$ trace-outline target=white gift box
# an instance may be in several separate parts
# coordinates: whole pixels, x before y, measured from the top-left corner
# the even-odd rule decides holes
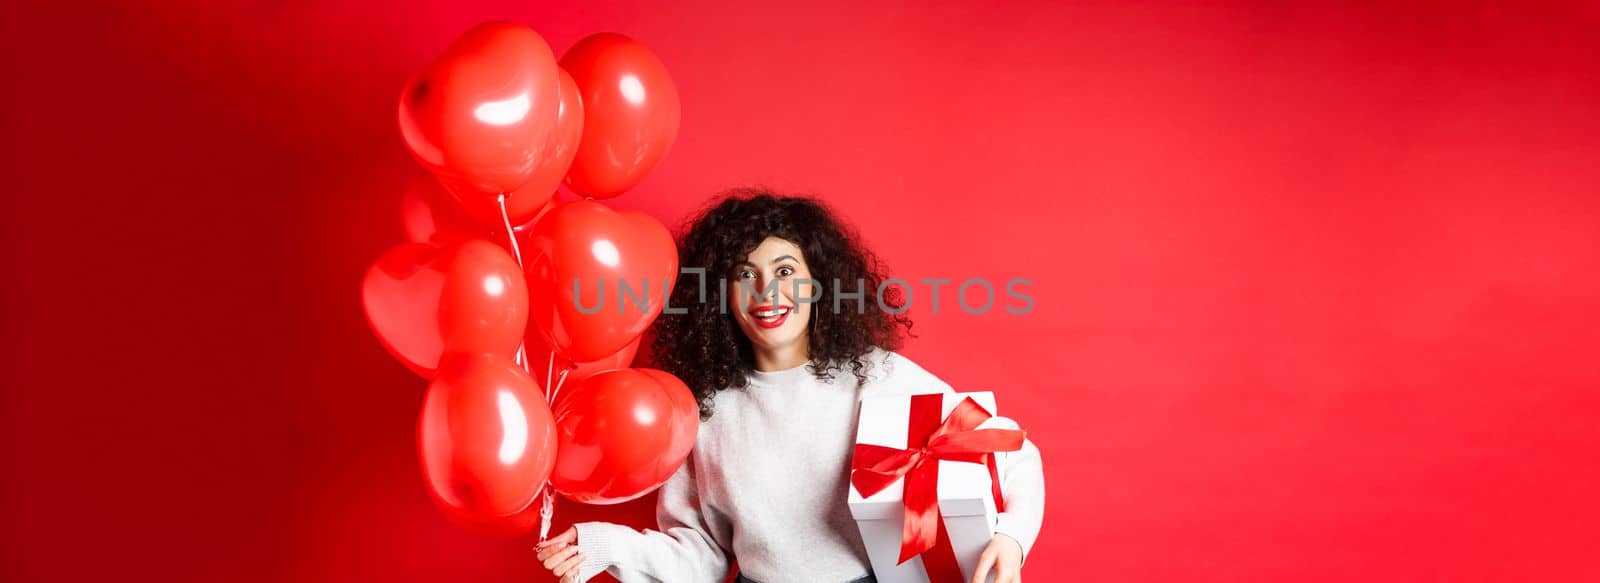
[[[965,581],[970,581],[982,552],[994,534],[997,512],[989,469],[983,464],[958,461],[940,460],[937,488],[938,505],[949,540]],[[852,484],[847,503],[866,545],[874,574],[880,583],[927,583],[929,579],[920,555],[898,565],[905,512],[903,501],[904,477],[869,497],[864,497]],[[912,394],[862,398],[856,443],[905,449]],[[941,419],[945,419],[956,406],[969,397],[991,414],[998,414],[992,392],[944,393]],[[993,572],[985,580],[993,581]]]

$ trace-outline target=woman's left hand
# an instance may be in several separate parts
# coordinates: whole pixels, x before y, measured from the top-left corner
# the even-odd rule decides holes
[[[1009,535],[995,534],[981,555],[971,583],[984,583],[991,568],[995,575],[995,583],[1021,583],[1020,567],[1022,560],[1022,549],[1020,543]]]

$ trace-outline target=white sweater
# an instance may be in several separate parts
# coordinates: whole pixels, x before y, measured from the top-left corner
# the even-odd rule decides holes
[[[850,465],[860,399],[866,395],[952,392],[950,386],[905,357],[891,351],[873,350],[868,381],[860,386],[846,368],[831,382],[819,382],[806,365],[784,371],[752,373],[748,388],[719,391],[714,398],[712,417],[701,425],[691,456],[660,489],[657,510],[658,530],[638,531],[627,526],[601,522],[577,523],[577,544],[585,559],[579,570],[580,583],[605,570],[623,582],[714,583],[724,580],[735,557],[744,575],[764,583],[848,581],[871,572],[866,550],[847,505]],[[1038,450],[1030,441],[1019,451],[997,457],[1006,509],[998,518],[997,530],[1020,541],[1025,557],[1039,533],[1044,507],[1043,470]],[[982,427],[1017,428],[1011,420],[996,416]],[[1004,411],[1004,395],[997,395],[1000,409]]]

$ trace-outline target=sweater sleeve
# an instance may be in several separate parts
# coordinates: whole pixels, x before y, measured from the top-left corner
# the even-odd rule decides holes
[[[1005,510],[999,513],[996,528],[997,534],[1006,534],[1021,544],[1024,562],[1032,549],[1041,528],[1044,514],[1045,492],[1042,460],[1038,448],[1029,440],[1025,440],[1021,449],[1014,452],[999,452],[996,458]],[[1010,429],[1019,429],[1018,424],[1009,418],[996,416],[987,421],[979,428]]]
[[[623,583],[652,583],[656,582],[713,583],[722,581],[729,570],[727,546],[731,545],[731,522],[710,508],[703,507],[695,483],[694,453],[660,488],[657,507],[658,530],[637,530],[623,525],[601,522],[576,523],[578,548],[586,558],[579,568],[577,581],[584,583],[604,570]]]

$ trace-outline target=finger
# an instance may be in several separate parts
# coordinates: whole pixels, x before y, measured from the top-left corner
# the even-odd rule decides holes
[[[546,569],[553,571],[555,566],[573,555],[577,553],[578,547],[573,546],[562,549],[550,557],[544,560],[543,564]]]
[[[577,553],[579,547],[565,547],[554,552],[542,562],[546,569],[553,569],[555,565],[559,564],[564,560],[572,555]]]
[[[563,562],[551,571],[558,577],[576,576],[578,567],[582,564],[584,557],[580,553]]]
[[[1014,583],[1015,579],[1016,570],[1013,566],[1008,564],[1006,560],[997,560],[994,570],[995,572],[995,583]]]
[[[985,549],[981,556],[970,583],[985,583],[989,571],[993,565],[996,559],[996,553],[991,549]]]
[[[536,548],[542,548],[564,542],[567,543],[575,542],[576,536],[576,532],[575,527],[571,527],[556,536],[537,543]]]
[[[567,546],[563,544],[559,544],[554,546],[542,548],[536,553],[536,557],[539,561],[543,561]]]
[[[569,544],[575,542],[577,534],[574,526],[569,528],[555,537],[537,543],[536,548],[542,548],[564,542]]]

